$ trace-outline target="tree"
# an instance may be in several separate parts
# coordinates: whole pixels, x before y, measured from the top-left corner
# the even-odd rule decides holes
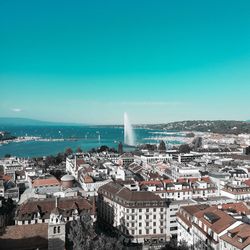
[[[120,240],[117,239],[112,237],[109,237],[101,233],[100,235],[97,234],[93,226],[91,217],[87,214],[84,214],[77,220],[71,222],[70,228],[68,236],[68,239],[72,242],[74,250],[121,250],[123,249],[123,245]]]
[[[82,153],[83,151],[79,146],[76,151],[78,153]]]
[[[188,134],[187,132],[186,137],[191,138],[195,137],[195,134],[192,132],[189,133]]]
[[[118,147],[118,152],[119,154],[123,154],[123,146],[122,142],[119,142]]]
[[[191,248],[188,246],[186,241],[182,241],[178,243],[176,238],[170,238],[172,239],[168,242],[167,243],[165,246],[166,247],[161,248],[161,250],[188,250]]]
[[[159,145],[158,148],[159,151],[166,151],[166,145],[164,141],[162,140],[161,140]]]
[[[104,152],[104,151],[108,152],[109,151],[109,147],[105,145],[102,145],[98,150],[98,152]]]
[[[193,147],[194,145],[194,150],[196,150],[201,147],[202,147],[202,137],[195,137],[193,141],[192,140]]]
[[[67,148],[65,151],[65,155],[67,156],[72,154],[73,152],[73,151],[71,148]]]
[[[182,144],[181,146],[180,144],[179,151],[181,153],[190,153],[191,149],[189,145],[187,144]]]

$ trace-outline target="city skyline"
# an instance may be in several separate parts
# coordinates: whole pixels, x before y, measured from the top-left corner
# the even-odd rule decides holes
[[[163,0],[156,3],[148,1],[123,1],[119,2],[113,1],[106,2],[98,1],[74,1],[74,4],[60,1],[35,3],[31,1],[21,1],[7,2],[1,1],[0,6],[0,84],[1,88],[0,117],[22,117],[48,121],[100,124],[121,124],[123,120],[123,112],[128,112],[132,123],[159,123],[184,120],[250,120],[248,95],[250,88],[249,80],[250,52],[250,20],[249,11],[250,3],[246,1],[213,1],[205,2],[195,1],[172,3]]]

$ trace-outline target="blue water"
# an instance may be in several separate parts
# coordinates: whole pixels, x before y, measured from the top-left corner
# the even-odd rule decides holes
[[[123,141],[124,136],[123,133],[123,127],[109,126],[42,126],[10,126],[8,127],[0,127],[0,130],[5,130],[11,132],[12,135],[19,136],[38,136],[44,138],[55,138],[74,139],[74,141],[57,141],[53,142],[51,141],[45,142],[35,141],[12,143],[6,145],[0,146],[0,157],[2,157],[6,154],[9,154],[20,157],[32,157],[54,155],[60,152],[64,152],[68,148],[75,150],[79,147],[86,151],[104,145],[111,147],[117,148],[119,141]],[[153,137],[152,132],[160,132],[159,130],[135,129],[136,142],[139,144],[144,143],[153,143],[157,142],[144,139],[146,138]],[[179,142],[171,142],[175,144]],[[99,139],[99,134],[100,136],[100,142]]]

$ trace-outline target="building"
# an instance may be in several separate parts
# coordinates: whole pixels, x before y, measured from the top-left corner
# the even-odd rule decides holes
[[[21,204],[17,209],[15,219],[15,224],[20,225],[43,223],[49,223],[50,219],[50,215],[55,206],[55,198],[48,198],[46,199],[30,199]],[[95,219],[95,206],[88,200],[84,198],[80,197],[69,197],[65,198],[58,198],[58,209],[60,210],[60,214],[64,217],[65,221],[71,221],[79,217],[83,213],[87,213],[91,214],[93,219]]]
[[[138,156],[135,156],[135,161],[139,163],[140,164],[141,162],[143,166],[145,166],[158,163],[160,162],[164,162],[169,160],[173,158],[172,157],[170,154],[155,152],[153,153],[149,153]]]
[[[224,235],[228,230],[231,230],[239,226],[242,222],[237,220],[227,212],[222,209],[222,206],[211,206],[204,204],[199,205],[185,206],[180,208],[179,212],[177,213],[178,231],[178,242],[186,241],[189,246],[193,246],[193,249],[215,249],[219,250],[221,245],[220,242],[220,237]]]
[[[202,156],[202,154],[196,153],[191,153],[187,154],[173,154],[172,157],[173,160],[178,162],[181,163],[185,163],[190,162],[196,159],[197,158],[201,158]]]
[[[221,195],[226,196],[235,200],[249,200],[250,198],[250,186],[243,182],[242,181],[232,180],[232,181],[226,184],[221,190]]]
[[[34,178],[29,177],[29,182],[30,188],[34,188],[49,187],[60,187],[61,184],[54,176],[47,174],[40,176],[33,179]]]
[[[119,158],[119,161],[120,165],[125,166],[127,166],[134,162],[135,158],[133,154],[129,152],[125,152],[127,153],[123,153]]]
[[[205,198],[212,197],[217,195],[217,188],[214,184],[209,177],[203,177],[201,178],[181,178],[176,180],[172,180],[168,179],[157,181],[144,181],[140,182],[140,186],[141,190],[145,190],[153,192],[158,195],[162,198],[173,200],[186,200],[198,198]]]
[[[249,250],[250,248],[250,225],[244,223],[232,229],[227,231],[225,234],[220,237],[220,250]]]
[[[171,175],[168,177],[175,179],[181,178],[194,177],[198,178],[201,177],[201,174],[198,168],[194,166],[181,164],[173,164],[173,166],[171,168]]]
[[[59,209],[56,203],[56,207],[51,211],[50,218],[48,225],[48,250],[60,250],[64,249],[65,245],[65,239],[66,227],[66,223],[64,219],[62,214],[61,214]]]
[[[135,243],[140,243],[146,246],[154,244],[157,245],[162,244],[169,239],[170,235],[167,235],[166,227],[167,219],[166,221],[167,203],[165,199],[163,199],[151,192],[145,191],[132,191],[126,187],[114,182],[111,182],[99,188],[98,193],[98,219],[105,225],[107,225],[122,234],[125,240]]]

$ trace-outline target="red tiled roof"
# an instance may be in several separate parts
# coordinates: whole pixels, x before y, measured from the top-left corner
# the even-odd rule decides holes
[[[1,175],[0,178],[1,179],[5,181],[8,181],[12,179],[12,176],[6,175]]]
[[[249,186],[250,186],[250,179],[248,179],[244,181],[245,184]]]
[[[250,225],[244,223],[235,228],[231,230],[228,231],[233,234],[231,238],[228,234],[229,233],[227,233],[220,237],[223,240],[232,245],[238,249],[244,249],[248,246],[250,245]],[[239,242],[240,237],[241,238],[243,239],[243,242]]]
[[[218,234],[220,233],[231,225],[236,222],[236,220],[225,212],[221,210],[219,210],[216,206],[212,206],[203,210],[196,213],[195,212],[195,217],[196,217],[215,232]],[[204,215],[209,213],[214,215],[219,219],[214,222],[215,223],[211,223],[206,219],[204,217]]]
[[[49,216],[51,212],[55,207],[55,200],[56,199],[50,198],[42,200],[38,199],[32,199],[28,200],[19,206],[16,213],[19,220],[23,220],[25,218],[31,219],[32,215],[38,212],[40,212],[44,217],[45,218],[49,218]],[[89,201],[84,198],[80,197],[75,197],[73,198],[60,198],[58,201],[58,207],[62,212],[67,213],[71,211],[71,210],[75,208],[73,206],[77,205],[77,206],[80,211],[87,210],[91,210],[92,206],[89,202]]]
[[[32,183],[33,188],[41,186],[59,186],[60,184],[60,183],[55,177],[51,176],[48,179],[47,177],[45,178],[38,177],[38,178],[33,180]]]
[[[234,210],[238,213],[244,213],[249,214],[249,212],[250,212],[248,208],[243,202],[238,202],[240,203],[233,203],[223,204],[222,207],[223,210]]]
[[[158,185],[163,186],[162,182],[158,180],[151,180],[147,181],[142,181],[138,184],[143,185]]]

